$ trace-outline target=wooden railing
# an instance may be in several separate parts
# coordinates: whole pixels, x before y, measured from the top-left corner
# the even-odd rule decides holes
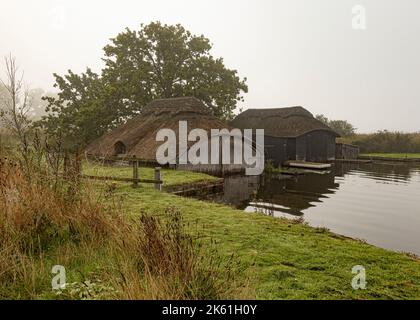
[[[131,182],[133,187],[138,187],[142,183],[150,184],[154,184],[155,189],[161,191],[163,183],[161,171],[161,167],[154,167],[154,179],[141,179],[139,176],[139,167],[140,163],[146,163],[146,162],[135,157],[126,157],[122,158],[113,156],[115,157],[102,157],[100,160],[107,163],[122,162],[127,162],[133,167],[132,174],[132,178],[116,177],[106,176],[102,176],[82,175],[82,178],[95,180],[110,181]]]

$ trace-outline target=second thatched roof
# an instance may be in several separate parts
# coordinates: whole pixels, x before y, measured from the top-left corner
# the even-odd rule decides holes
[[[240,114],[232,121],[231,126],[242,129],[264,129],[265,135],[276,137],[284,137],[291,138],[298,137],[310,132],[319,130],[331,132],[334,135],[339,136],[336,132],[322,122],[316,119],[309,111],[302,107],[299,106],[295,107],[280,108],[266,109],[249,109]]]

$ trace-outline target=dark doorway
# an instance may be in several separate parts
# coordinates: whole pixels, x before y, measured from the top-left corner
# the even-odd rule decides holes
[[[127,150],[126,151],[126,147],[124,143],[120,141],[119,141],[115,143],[114,148],[114,155],[117,155],[126,154]]]

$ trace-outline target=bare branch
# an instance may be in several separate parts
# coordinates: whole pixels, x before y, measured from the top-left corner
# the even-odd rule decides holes
[[[31,109],[31,102],[28,88],[25,89],[24,80],[24,73],[19,71],[19,67],[17,66],[16,59],[10,54],[4,58],[6,80],[0,79],[1,83],[5,88],[8,96],[5,103],[6,109],[3,113],[3,121],[8,128],[16,135],[20,143],[20,149],[25,159],[28,157],[29,145],[29,137],[31,121],[28,117],[28,113]]]

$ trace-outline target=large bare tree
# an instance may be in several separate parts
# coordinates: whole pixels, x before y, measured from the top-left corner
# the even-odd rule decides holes
[[[1,119],[5,127],[11,131],[18,140],[19,144],[19,148],[25,162],[29,162],[29,139],[31,128],[31,121],[28,115],[31,110],[31,98],[29,89],[24,82],[24,72],[20,71],[15,58],[11,55],[4,57],[5,79],[0,78],[0,83],[3,87],[3,96],[0,102],[3,105],[0,107]]]

